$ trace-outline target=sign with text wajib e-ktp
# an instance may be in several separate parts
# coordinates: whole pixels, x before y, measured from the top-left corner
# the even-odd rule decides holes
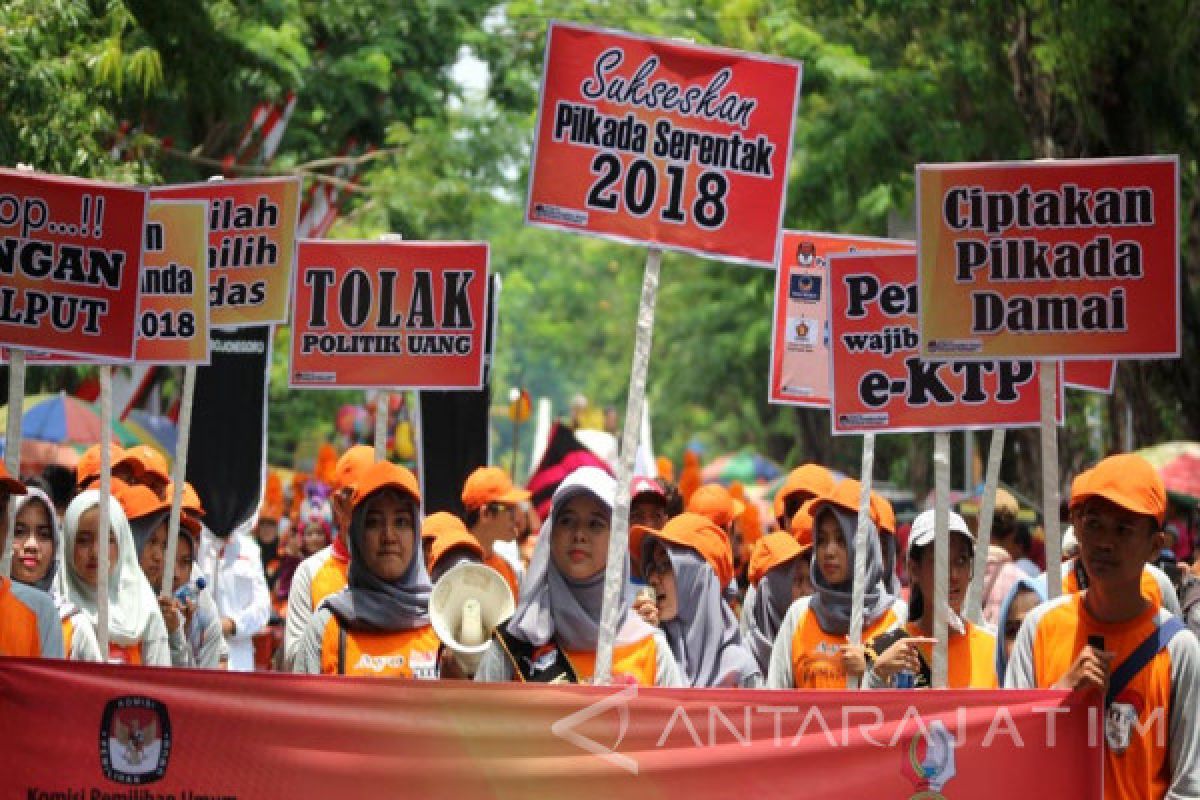
[[[1178,357],[1180,350],[1178,203],[1179,191],[1178,159],[1173,155],[1089,160],[921,165],[917,167],[918,242],[921,304],[921,354],[928,358],[983,359],[995,357],[1089,359]]]
[[[528,223],[700,254],[719,259],[771,266],[781,220],[801,71],[800,64],[753,54],[560,23],[550,24],[526,215]]]

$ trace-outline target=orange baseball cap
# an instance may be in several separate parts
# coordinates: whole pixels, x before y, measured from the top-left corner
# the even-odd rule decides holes
[[[182,502],[181,506],[184,511],[196,517],[203,518],[206,514],[198,495],[194,487],[190,483],[185,481],[183,485]],[[166,502],[170,502],[173,496],[174,490],[174,484],[169,482],[165,491]]]
[[[755,544],[748,566],[748,577],[752,585],[757,585],[766,572],[775,567],[802,556],[805,550],[791,534],[780,531],[766,535]]]
[[[374,463],[359,475],[356,481],[350,505],[356,507],[371,494],[384,489],[394,489],[410,496],[419,504],[421,499],[420,492],[416,477],[410,470],[387,461],[380,461]]]
[[[655,537],[663,541],[692,549],[704,558],[715,573],[720,586],[726,587],[733,578],[734,570],[728,537],[714,521],[703,515],[691,512],[686,512],[673,518],[659,531],[643,526],[634,526],[630,533],[630,545],[632,557],[640,563],[643,557],[646,536]]]
[[[141,473],[153,475],[163,481],[170,481],[170,476],[168,464],[165,456],[158,450],[148,445],[137,445],[125,451],[128,457],[133,459],[140,465]]]
[[[1101,497],[1129,511],[1153,517],[1161,527],[1165,519],[1167,500],[1164,485],[1157,471],[1143,457],[1127,453],[1106,457],[1091,469],[1080,475],[1072,485],[1071,507],[1091,497]]]
[[[486,466],[475,469],[468,477],[462,491],[461,498],[465,508],[470,511],[478,509],[489,503],[500,503],[514,505],[527,501],[532,497],[531,492],[515,487],[508,473],[502,467]]]
[[[333,482],[332,488],[336,491],[345,488],[353,488],[362,474],[375,463],[374,448],[366,445],[356,445],[347,449],[337,460],[334,467]]]
[[[126,485],[122,483],[120,489],[114,489],[114,495],[130,522],[154,515],[170,511],[171,505],[170,501],[161,499],[154,491],[144,485]],[[195,535],[199,533],[200,527],[199,522],[185,514],[181,514],[180,525]]]
[[[874,491],[870,492],[870,505],[872,518],[876,520],[879,532],[896,536],[896,518],[893,506],[886,498]]]
[[[702,515],[723,528],[728,526],[732,521],[743,514],[745,510],[745,504],[733,497],[723,486],[716,484],[706,484],[696,489],[688,501],[686,511]]]
[[[434,525],[439,531],[433,542],[430,557],[430,563],[426,565],[428,570],[432,571],[441,558],[452,550],[463,548],[470,550],[482,563],[485,557],[483,549],[476,538],[467,531],[461,520],[451,514],[440,512],[426,519],[422,527],[424,536],[424,530],[428,527],[431,520],[444,514],[457,522],[457,526],[448,520],[435,521]]]
[[[814,518],[812,512],[813,508],[820,499],[815,497],[806,500],[793,516],[789,528],[790,534],[800,547],[805,551],[813,546],[813,538]]]
[[[0,491],[12,494],[23,495],[27,493],[27,489],[23,483],[11,475],[1,460],[0,463]]]
[[[458,530],[466,531],[465,525],[457,515],[449,512],[436,512],[424,518],[421,527],[421,539],[435,539],[442,534]]]
[[[818,497],[827,495],[833,490],[835,482],[833,474],[826,468],[814,463],[806,463],[792,470],[788,475],[783,485],[777,492],[774,502],[774,511],[777,518],[785,515],[785,505],[788,497],[797,492],[805,492]]]
[[[87,449],[81,456],[76,466],[76,484],[78,488],[83,488],[91,481],[99,478],[101,467],[101,446],[97,444]],[[110,447],[110,457],[112,468],[115,469],[120,466],[127,466],[139,475],[143,472],[142,462],[131,453],[112,443]]]
[[[1081,505],[1085,495],[1087,483],[1087,478],[1091,469],[1080,471],[1072,481],[1068,504],[1068,508],[1073,510],[1079,505]]]
[[[818,505],[829,504],[854,515],[858,515],[862,485],[857,479],[845,478],[837,484],[829,495],[823,498],[818,498],[819,502],[813,504],[812,512],[815,520]],[[869,516],[878,531],[880,527],[879,509],[877,504],[873,502],[869,504]]]

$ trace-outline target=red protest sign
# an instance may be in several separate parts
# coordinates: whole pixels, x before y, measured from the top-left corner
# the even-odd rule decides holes
[[[296,388],[340,388],[477,389],[482,386],[489,256],[487,243],[453,242],[359,242],[324,240],[300,240],[293,290],[295,311],[293,320],[289,385]]]
[[[769,391],[769,401],[773,403],[809,407],[828,408],[830,400],[828,336],[828,257],[834,254],[870,250],[912,250],[915,244],[908,241],[859,236],[786,230],[782,233],[777,262]]]
[[[984,361],[968,362],[922,361],[917,332],[918,305],[916,253],[869,253],[830,256],[830,345],[833,394],[831,420],[834,434],[1032,427],[1040,425],[1040,401],[1037,363],[1030,361]],[[1062,403],[1059,383],[1058,417],[1061,424]]]
[[[159,187],[152,190],[154,199],[200,199],[208,203],[208,257],[209,281],[208,294],[212,325],[219,328],[286,322],[290,282],[295,249],[295,234],[299,210],[299,179],[291,176],[244,180],[229,180]]]
[[[752,54],[554,22],[550,24],[526,213],[528,223],[766,266],[771,264],[781,219],[801,71],[799,64]]]
[[[1099,360],[1095,361],[1069,361],[1063,362],[1062,376],[1065,387],[1109,394],[1113,392],[1116,376],[1117,362],[1109,360]]]
[[[146,206],[145,189],[18,170],[0,169],[0,318],[0,345],[124,361],[133,358],[138,304],[138,280],[141,267],[143,224]]]
[[[163,364],[207,364],[209,360],[207,233],[208,205],[202,201],[174,201],[152,200],[149,205],[145,241],[145,259],[141,281],[141,306],[135,359],[140,363]]]
[[[917,170],[918,240],[922,313],[920,324],[922,355],[963,359],[1012,358],[1171,358],[1180,354],[1178,199],[1178,159],[1174,156],[1064,161],[918,165]]]

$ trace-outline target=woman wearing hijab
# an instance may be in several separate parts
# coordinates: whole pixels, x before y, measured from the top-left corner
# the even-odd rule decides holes
[[[933,637],[934,547],[934,510],[928,510],[917,516],[913,522],[907,545],[906,569],[911,585],[906,624],[871,640],[868,650],[869,668],[865,685],[869,688],[885,688],[895,686],[897,673],[908,672],[913,675],[913,686],[920,689],[931,686],[932,647],[937,643]],[[994,660],[997,639],[989,632],[960,617],[973,570],[975,538],[961,516],[951,510],[948,514],[948,529],[951,534],[948,543],[948,607],[949,637],[947,655],[948,669],[947,688],[997,688]]]
[[[137,551],[126,515],[116,500],[108,502],[109,531],[108,624],[109,662],[156,666],[171,666],[171,657],[167,632],[155,594],[139,565]],[[82,610],[94,626],[97,621],[98,551],[99,525],[99,491],[87,489],[69,504],[64,516],[64,581],[67,598]]]
[[[40,489],[30,486],[26,494],[15,497],[15,533],[12,549],[11,577],[14,581],[44,592],[53,599],[61,621],[65,657],[70,660],[98,662],[102,660],[93,625],[81,611],[63,595],[59,587],[60,563],[63,551],[62,531],[57,519],[52,499]]]
[[[550,515],[540,532],[514,615],[493,634],[493,643],[483,657],[475,676],[476,681],[502,682],[585,683],[593,680],[603,600],[612,511],[616,490],[614,479],[595,467],[582,467],[567,477],[554,493]],[[663,633],[645,622],[632,610],[633,590],[628,582],[629,560],[626,554],[622,572],[623,593],[619,625],[613,651],[612,674],[614,682],[654,686],[682,686],[686,684]]]
[[[789,532],[776,532],[765,536],[756,543],[750,561],[748,576],[750,583],[742,610],[741,625],[743,638],[763,673],[769,669],[770,654],[783,619],[793,602],[811,593],[809,562],[811,554],[811,522],[810,518],[807,544],[803,545]],[[805,512],[797,510],[796,519]]]
[[[350,502],[349,548],[350,554],[347,588],[326,598],[310,621],[301,641],[293,670],[300,673],[437,679],[440,642],[430,623],[428,608],[431,586],[422,555],[418,533],[420,495],[416,478],[409,470],[382,460],[368,467],[354,487]]]
[[[856,558],[865,559],[862,641],[866,642],[899,625],[903,608],[886,589],[879,538],[873,520],[867,519],[867,552],[856,553],[857,509],[861,488],[858,481],[844,478],[829,496],[816,501],[812,507],[814,522],[814,542],[811,571],[814,594],[794,602],[782,622],[772,651],[767,680],[769,688],[819,688],[846,689],[848,677],[862,677],[867,667],[865,647],[850,644],[849,635],[852,612],[852,595]]]
[[[732,579],[734,568],[727,536],[713,521],[697,513],[687,512],[669,521],[659,530],[636,525],[631,533],[630,550],[639,557],[643,575],[655,592],[660,625],[689,686],[694,688],[729,687],[758,688],[763,682],[762,671],[743,642],[736,617],[723,598],[723,589]]]

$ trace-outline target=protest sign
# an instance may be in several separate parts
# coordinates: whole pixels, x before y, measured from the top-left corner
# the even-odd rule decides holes
[[[207,205],[200,201],[168,201],[152,200],[149,205],[145,239],[145,254],[141,280],[141,307],[135,359],[140,363],[163,364],[201,364],[209,361],[207,235]]]
[[[1063,362],[1063,382],[1065,387],[1111,394],[1115,385],[1117,362],[1109,360],[1096,360],[1094,361],[1069,361]]]

